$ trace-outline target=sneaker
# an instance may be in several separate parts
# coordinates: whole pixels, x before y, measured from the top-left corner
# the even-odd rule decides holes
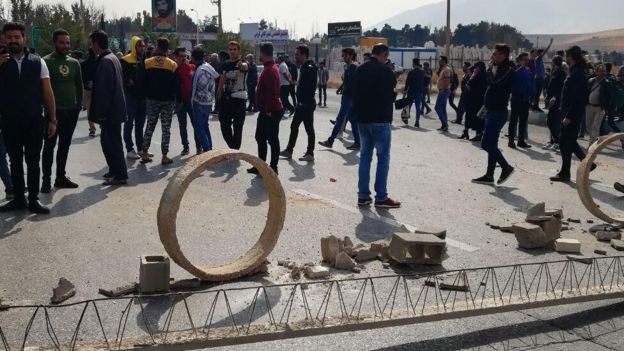
[[[519,147],[525,149],[529,149],[533,147],[525,142],[520,142],[516,145]]]
[[[252,174],[259,175],[260,173],[257,168],[253,167],[248,169],[247,168],[247,173]]]
[[[106,181],[101,184],[104,186],[119,186],[126,185],[128,184],[127,179],[122,179],[110,178],[112,179],[107,179]]]
[[[279,175],[278,168],[277,166],[270,166],[270,167],[275,173]]]
[[[54,188],[63,188],[74,189],[79,187],[79,185],[71,181],[70,178],[66,177],[61,177],[63,178],[56,178],[54,186],[56,187]]]
[[[478,133],[475,137],[471,138],[470,141],[475,142],[480,142],[482,139],[483,134],[482,133]]]
[[[590,168],[590,172],[592,172],[598,167],[596,163],[593,163],[591,167]]]
[[[471,180],[472,183],[478,184],[493,185],[494,183],[494,179],[492,176],[484,175],[484,176],[474,179]]]
[[[25,199],[23,197],[22,199],[14,198],[14,199],[7,203],[1,206],[0,207],[0,212],[9,212],[27,209],[27,204]]]
[[[503,170],[499,179],[497,183],[499,185],[501,185],[507,181],[511,175],[515,172],[515,168],[511,166],[509,166],[509,167]]]
[[[550,177],[550,180],[554,182],[568,182],[571,180],[570,175],[562,174],[563,173],[558,173],[556,176]]]
[[[614,185],[614,189],[620,192],[624,193],[624,185],[618,182],[617,181]]]
[[[168,165],[173,163],[173,160],[169,158],[168,157],[163,155],[161,161],[161,165]]]
[[[292,159],[292,151],[286,149],[281,152],[280,151],[280,156],[285,158],[288,159]]]
[[[181,156],[185,156],[189,154],[190,152],[189,148],[187,147],[186,147],[182,150],[181,155]]]
[[[329,139],[325,141],[319,141],[318,144],[320,145],[328,148],[332,148],[333,146],[333,142]]]
[[[351,150],[355,151],[356,150],[360,150],[360,144],[355,143],[351,145],[346,147],[347,150]]]
[[[50,181],[43,181],[40,189],[40,193],[49,194],[51,191],[51,185]]]
[[[437,131],[446,132],[448,131],[448,127],[442,127],[438,129],[437,130]]]
[[[419,122],[416,122],[414,126],[416,128],[420,128],[420,126]]]
[[[378,208],[399,208],[401,207],[401,203],[390,198],[389,198],[384,201],[381,202],[377,201],[375,203],[375,207]]]
[[[553,144],[553,147],[552,145],[551,150],[556,151],[554,152],[559,152],[560,150],[560,148],[558,144]]]
[[[314,155],[312,154],[306,153],[304,156],[299,158],[299,161],[305,161],[310,162],[314,161]]]
[[[359,207],[360,206],[368,206],[372,204],[373,202],[371,198],[369,197],[365,198],[359,198],[357,203]]]
[[[33,200],[35,201],[29,201],[28,206],[28,208],[29,212],[37,214],[49,214],[50,212],[49,208],[46,207],[41,204],[38,200]]]
[[[132,150],[128,151],[126,157],[127,159],[136,160],[140,159],[141,158],[133,148]]]

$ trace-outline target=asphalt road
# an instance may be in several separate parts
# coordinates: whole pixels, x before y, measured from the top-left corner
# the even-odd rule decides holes
[[[345,150],[351,139],[350,132],[330,150],[317,145],[315,162],[279,161],[280,179],[286,191],[288,204],[285,226],[277,246],[269,258],[272,263],[268,276],[244,280],[266,284],[291,282],[287,271],[276,265],[277,260],[289,258],[299,262],[320,261],[320,238],[332,234],[364,243],[389,238],[398,226],[440,226],[448,229],[449,257],[439,269],[454,269],[562,259],[561,255],[549,250],[519,251],[514,236],[490,229],[485,223],[508,224],[523,221],[528,207],[544,200],[548,207],[563,207],[565,217],[581,219],[582,224],[572,224],[563,236],[581,240],[584,254],[591,255],[598,247],[615,256],[616,251],[586,233],[593,218],[582,206],[573,184],[553,184],[547,178],[556,173],[561,159],[556,153],[539,149],[549,137],[544,125],[532,124],[530,129],[531,150],[510,150],[503,138],[499,146],[517,171],[504,186],[473,185],[470,180],[484,174],[487,155],[476,144],[456,139],[463,127],[451,124],[450,133],[439,133],[435,112],[421,121],[422,130],[405,127],[396,112],[394,122],[389,183],[390,196],[403,202],[403,208],[389,211],[359,210],[356,205],[358,153]],[[177,122],[173,124],[171,147],[174,164],[165,168],[157,162],[146,165],[128,160],[130,178],[128,187],[114,188],[100,186],[106,169],[98,138],[88,138],[86,118],[82,116],[75,134],[68,164],[68,175],[81,186],[75,190],[57,190],[48,195],[42,193],[41,201],[51,207],[52,215],[34,216],[27,213],[4,214],[0,219],[0,294],[3,300],[47,303],[59,278],[64,276],[77,285],[76,301],[98,297],[98,288],[116,286],[138,280],[139,256],[164,253],[156,227],[156,213],[162,192],[172,174],[192,156],[179,157],[182,149]],[[223,349],[329,350],[454,350],[458,349],[621,350],[624,304],[617,300],[396,328],[233,347]],[[268,203],[262,180],[246,173],[247,165],[230,162],[206,173],[192,184],[183,200],[177,223],[182,247],[191,261],[215,266],[235,258],[254,244],[264,225]],[[603,209],[615,213],[624,210],[623,198],[611,187],[614,181],[622,180],[624,151],[613,146],[599,158],[599,169],[592,175],[594,196]],[[317,142],[329,136],[340,99],[330,90],[329,108],[316,109],[315,122]],[[247,116],[242,151],[255,154],[255,116]],[[332,272],[334,278],[388,274],[379,262],[373,262],[359,275]],[[210,119],[210,128],[216,148],[225,147],[216,119]],[[304,155],[306,136],[302,126],[294,156]],[[281,122],[280,138],[284,146],[288,138],[290,118]],[[159,160],[160,131],[156,132],[151,150]],[[191,275],[172,264],[172,276],[185,279]],[[531,120],[539,121],[543,116],[534,115]]]

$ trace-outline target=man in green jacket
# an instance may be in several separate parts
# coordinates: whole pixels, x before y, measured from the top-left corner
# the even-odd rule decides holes
[[[58,139],[59,146],[56,155],[56,177],[54,185],[57,188],[75,188],[79,186],[67,177],[65,169],[73,134],[77,124],[79,113],[81,109],[83,96],[83,89],[80,63],[75,59],[69,56],[70,40],[68,32],[62,29],[58,29],[53,34],[53,40],[55,48],[55,52],[43,57],[49,69],[52,87],[56,103],[57,124],[57,134],[53,137],[45,140],[42,158],[42,171],[43,175],[41,193],[47,193],[51,192],[51,173],[54,156],[54,150]]]

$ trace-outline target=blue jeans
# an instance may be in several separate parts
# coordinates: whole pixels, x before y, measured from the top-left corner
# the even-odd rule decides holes
[[[195,133],[195,137],[198,143],[198,150],[204,151],[209,151],[213,148],[211,136],[208,123],[208,119],[210,115],[212,107],[211,105],[207,105],[193,104],[193,112],[191,116]]]
[[[485,128],[481,144],[483,149],[488,152],[488,158],[487,175],[493,177],[497,162],[504,170],[510,166],[503,156],[498,146],[498,142],[501,130],[507,122],[508,116],[508,111],[489,111],[485,117]]]
[[[391,136],[391,123],[361,123],[358,125],[360,134],[361,144],[359,170],[358,193],[358,198],[369,198],[371,194],[369,189],[370,177],[370,171],[374,148],[376,151],[378,160],[374,187],[376,194],[375,201],[382,202],[388,199],[387,186],[387,182],[390,160]]]
[[[355,144],[360,144],[360,140],[357,121],[352,113],[352,100],[349,96],[342,95],[341,100],[341,106],[337,116],[336,122],[332,131],[331,135],[329,139],[333,142],[333,141],[342,130],[348,120],[351,124],[352,130]]]
[[[442,128],[448,128],[448,117],[446,108],[447,102],[451,93],[450,90],[445,90],[440,92],[439,93],[436,102],[435,106],[435,110],[438,115],[440,120],[442,124]]]
[[[138,149],[143,147],[143,135],[146,118],[146,98],[140,98],[127,94],[125,95],[128,120],[124,123],[123,132],[123,138],[128,152],[133,150],[135,145],[132,138],[132,131],[134,127],[135,141]]]
[[[10,191],[12,190],[13,186],[12,180],[7,160],[7,153],[4,139],[2,130],[0,130],[0,178],[5,186],[5,190]]]
[[[410,97],[411,101],[411,103],[415,104],[416,110],[416,122],[418,123],[423,112],[422,109],[422,105],[424,100],[424,96],[423,92],[419,92]]]
[[[192,118],[193,110],[192,104],[189,100],[188,102],[176,102],[176,112],[178,120],[183,148],[188,150],[189,144],[187,128],[187,114],[193,126],[193,116]],[[199,149],[200,145],[198,141],[197,136],[194,137],[195,143],[197,149]]]

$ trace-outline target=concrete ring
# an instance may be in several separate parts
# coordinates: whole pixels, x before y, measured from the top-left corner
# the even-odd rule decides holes
[[[624,223],[624,218],[613,218],[603,212],[595,202],[591,194],[590,187],[589,178],[591,166],[595,161],[599,153],[609,145],[617,141],[624,142],[624,133],[617,133],[601,138],[596,142],[592,144],[588,151],[588,155],[581,163],[577,170],[577,190],[581,200],[584,205],[589,212],[598,218],[608,223]]]
[[[264,161],[254,156],[233,150],[214,150],[195,157],[174,174],[163,193],[158,210],[157,219],[159,235],[167,253],[175,263],[196,277],[206,281],[218,282],[232,280],[253,273],[264,261],[274,248],[277,242],[285,220],[286,206],[285,192],[277,176]],[[240,160],[245,161],[257,168],[264,181],[268,191],[269,203],[268,215],[265,227],[257,243],[246,253],[235,261],[220,266],[203,268],[193,264],[185,256],[180,247],[176,232],[176,224],[177,214],[184,194],[191,182],[197,178],[208,168],[228,160]]]

